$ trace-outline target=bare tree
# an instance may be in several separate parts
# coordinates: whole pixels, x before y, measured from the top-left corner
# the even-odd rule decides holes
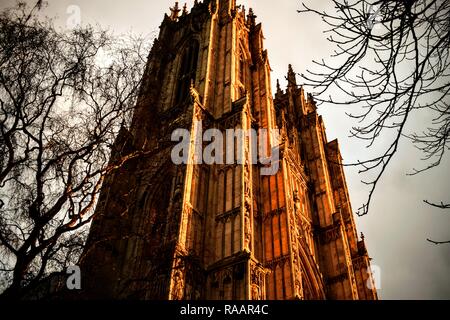
[[[4,291],[2,297],[21,298],[52,271],[59,271],[76,261],[84,245],[86,231],[92,218],[98,195],[105,176],[131,158],[136,157],[137,153],[126,155],[113,162],[109,160],[115,137],[120,128],[128,125],[138,92],[146,62],[143,53],[148,51],[142,39],[132,39],[128,37],[115,37],[104,31],[88,27],[64,32],[56,30],[49,19],[37,19],[38,12],[43,8],[39,0],[33,8],[20,4],[14,9],[5,10],[0,16],[0,241],[0,277]]]
[[[349,116],[357,120],[359,124],[351,129],[351,136],[367,141],[367,147],[373,147],[379,139],[391,139],[388,147],[375,157],[361,161],[352,165],[361,167],[360,173],[372,175],[368,181],[362,181],[371,188],[367,200],[358,210],[358,215],[364,215],[368,213],[373,194],[379,181],[396,152],[402,138],[409,139],[424,155],[424,167],[413,170],[412,175],[420,173],[440,165],[445,153],[449,149],[450,131],[450,2],[446,0],[382,0],[334,0],[334,12],[321,12],[303,4],[302,13],[312,13],[320,16],[329,28],[325,32],[329,35],[327,39],[336,47],[335,53],[328,61],[314,62],[317,68],[303,76],[306,82],[317,90],[317,101],[339,105],[359,106],[360,113],[350,112]],[[406,127],[411,119],[423,117],[424,114],[432,116],[430,121],[424,120],[425,126],[421,133],[408,133]],[[442,203],[434,206],[448,209],[450,205]],[[329,95],[330,90],[338,90],[333,99]]]

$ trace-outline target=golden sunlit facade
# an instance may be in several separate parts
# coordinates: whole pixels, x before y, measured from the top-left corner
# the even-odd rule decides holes
[[[289,86],[283,91],[278,85],[274,96],[271,89],[270,68],[267,51],[263,47],[263,32],[252,10],[247,11],[232,0],[206,0],[196,3],[190,11],[175,5],[165,17],[150,53],[142,89],[130,130],[122,129],[113,150],[112,159],[135,152],[143,153],[109,176],[104,184],[86,248],[81,260],[84,283],[83,293],[86,297],[153,299],[377,299],[369,267],[370,263],[363,239],[358,239],[337,141],[328,142],[322,118],[317,114],[315,102],[297,83],[294,71],[289,65],[287,76]],[[280,129],[278,171],[273,175],[260,174],[264,165],[252,163],[255,151],[251,135],[244,137],[241,151],[244,160],[231,164],[188,163],[176,166],[170,157],[174,144],[170,137],[177,128],[187,129],[191,134],[190,150],[195,149],[196,125],[200,120],[204,129],[216,128],[222,133],[229,129]],[[269,139],[268,145],[273,146],[275,142]]]

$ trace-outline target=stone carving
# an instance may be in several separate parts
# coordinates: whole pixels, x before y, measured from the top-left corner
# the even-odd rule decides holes
[[[190,91],[191,102],[199,104],[200,102],[200,95],[196,88],[195,88],[193,80],[192,82],[191,80],[190,89],[189,93]],[[197,107],[198,109],[198,106]]]
[[[301,88],[290,84],[287,91],[277,90],[276,97],[272,100],[267,52],[263,50],[262,29],[257,25],[253,14],[245,22],[242,13],[233,22],[225,7],[222,15],[218,17],[219,0],[207,0],[196,4],[191,12],[181,14],[178,6],[172,8],[172,19],[166,17],[161,28],[160,39],[156,40],[150,54],[144,81],[132,123],[132,133],[127,138],[130,151],[148,151],[145,156],[137,158],[113,175],[103,186],[102,194],[112,196],[101,200],[91,237],[100,238],[117,230],[118,244],[107,240],[103,245],[118,248],[112,262],[123,267],[122,282],[140,278],[151,279],[155,294],[146,292],[145,297],[159,299],[203,299],[231,297],[238,299],[303,298],[313,292],[313,298],[348,298],[349,282],[365,288],[349,271],[349,281],[327,288],[322,279],[335,275],[330,270],[346,256],[347,266],[366,250],[358,243],[359,255],[351,256],[350,243],[357,243],[353,219],[346,221],[347,237],[341,235],[346,230],[323,224],[332,220],[327,205],[317,205],[327,196],[330,203],[342,202],[346,218],[351,214],[348,200],[337,196],[346,190],[342,167],[329,161],[337,158],[337,142],[330,148],[323,131],[323,125],[310,96],[307,101]],[[203,129],[216,128],[223,132],[227,129],[276,129],[277,124],[281,126],[284,144],[280,148],[280,170],[275,179],[259,176],[260,165],[252,165],[253,137],[242,138],[241,150],[244,163],[226,165],[214,164],[195,176],[192,164],[176,166],[171,162],[171,150],[175,143],[170,136],[178,128],[191,130],[195,120],[202,120]],[[193,53],[189,74],[182,74],[181,42],[199,41],[197,64]],[[147,190],[147,184],[151,184],[157,203],[163,197],[169,205],[139,207],[140,195],[129,190]],[[84,252],[92,270],[97,268],[106,257],[103,249],[95,244]],[[219,182],[216,172],[222,168],[235,170],[239,166],[240,175],[233,175],[232,181]],[[190,96],[183,97],[177,105],[170,105],[179,92],[179,79],[193,79],[191,86],[183,82],[183,95],[188,88]],[[160,188],[168,179],[164,163],[174,165],[173,188]],[[137,284],[122,295],[132,296],[144,291],[141,284]],[[147,246],[135,234],[147,236],[153,225],[157,225]],[[243,66],[248,76],[242,85],[235,76]],[[319,242],[315,243],[309,217],[314,217]],[[367,258],[353,261],[354,269],[370,264]],[[191,248],[184,248],[186,236],[196,235]],[[128,200],[119,207],[116,201],[128,193]],[[180,256],[186,259],[201,252],[202,258],[178,261]],[[228,62],[239,61],[241,52],[248,53],[242,64]],[[116,275],[102,275],[111,283],[117,280]],[[235,1],[224,1],[234,13]],[[190,196],[199,190],[196,186],[201,190],[190,206]],[[268,275],[262,265],[278,271]],[[274,296],[273,292],[290,293],[282,297]],[[325,177],[329,177],[331,183],[319,184]],[[114,148],[112,157],[120,156],[118,149]],[[118,297],[118,292],[108,292],[109,296]],[[273,291],[266,291],[266,280]],[[242,97],[234,97],[239,89]],[[204,289],[207,278],[210,287]],[[339,286],[344,286],[344,290],[334,290]],[[233,50],[237,42],[240,50]],[[335,240],[337,245],[326,245]],[[291,80],[295,75],[291,69]],[[229,267],[233,272],[224,271]]]
[[[245,161],[243,169],[244,171],[244,209],[243,207],[244,215],[244,250],[250,252],[251,248],[252,228],[251,215],[252,211],[252,207],[251,202],[252,202],[251,181],[251,171],[249,161],[249,138],[245,136],[244,143],[244,153]],[[246,119],[245,115],[243,118]]]
[[[251,289],[252,287],[251,293],[252,291],[251,298],[253,300],[260,300],[261,298],[260,289],[258,285],[254,284],[252,284]]]
[[[184,283],[183,274],[180,270],[176,270],[174,274],[173,280],[174,286],[173,284],[172,295],[172,299],[175,300],[182,300],[184,297]]]
[[[295,189],[293,193],[294,207],[295,211],[298,216],[300,214],[301,204],[297,189],[296,191]]]
[[[295,279],[295,295],[297,299],[302,299],[303,297],[303,290],[301,281],[297,279],[296,281]]]
[[[298,299],[302,299],[303,295],[302,283],[301,262],[299,258],[300,250],[300,246],[299,242],[302,236],[301,227],[301,222],[296,219],[301,219],[300,204],[300,200],[297,189],[293,191],[292,199],[294,203],[294,209],[288,211],[289,217],[290,232],[291,244],[291,260],[293,269],[295,297]]]
[[[259,266],[255,263],[251,263],[251,271],[250,269],[251,275],[251,299],[254,300],[259,300],[263,299],[263,295],[264,281],[265,271]]]
[[[245,161],[244,172],[244,186],[245,184],[244,197],[246,198],[250,198],[251,196],[251,187],[250,170],[250,166],[248,160]]]
[[[194,106],[194,121],[201,121],[203,118],[203,111],[201,107],[196,104]]]
[[[252,227],[251,229],[250,210],[250,205],[247,201],[245,204],[244,213],[244,230],[245,228],[244,237],[244,250],[247,250],[249,253],[250,251],[251,235]]]

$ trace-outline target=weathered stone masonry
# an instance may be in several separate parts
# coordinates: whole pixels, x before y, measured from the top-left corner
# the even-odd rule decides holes
[[[271,90],[270,67],[267,52],[264,48],[262,29],[251,9],[247,12],[232,0],[204,0],[195,4],[191,11],[174,6],[161,24],[160,33],[149,55],[145,78],[130,131],[122,128],[111,159],[136,151],[143,151],[143,155],[131,161],[108,177],[103,187],[85,251],[80,262],[84,276],[83,297],[129,299],[377,299],[377,293],[367,283],[373,281],[369,271],[369,259],[363,240],[358,240],[337,141],[327,142],[322,118],[317,114],[315,102],[296,82],[294,71],[289,67],[287,89],[283,91],[278,85],[274,97]],[[174,165],[169,155],[174,144],[171,140],[172,131],[181,127],[190,130],[192,139],[190,157],[194,156],[195,120],[201,120],[204,129],[281,129],[279,171],[275,176],[260,175],[261,165],[251,163],[253,152],[251,137],[244,137],[242,164],[198,164]]]

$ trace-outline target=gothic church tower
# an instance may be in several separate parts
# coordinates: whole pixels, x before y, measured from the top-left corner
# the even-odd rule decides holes
[[[135,152],[141,152],[142,156],[129,161],[105,180],[85,251],[80,262],[82,268],[84,297],[131,299],[377,299],[369,267],[369,258],[363,240],[358,240],[337,141],[327,142],[322,118],[317,114],[315,103],[297,84],[293,70],[289,66],[287,90],[283,90],[278,86],[274,97],[271,90],[270,67],[267,52],[264,48],[262,28],[251,9],[247,12],[233,0],[206,0],[195,3],[190,12],[175,5],[160,26],[160,33],[149,55],[145,78],[130,130],[122,129],[117,139],[111,160]],[[224,132],[228,129],[280,129],[278,173],[271,175],[261,175],[262,165],[250,161],[256,152],[251,136],[244,136],[241,144],[243,160],[234,164],[174,164],[171,159],[171,151],[176,143],[170,140],[173,131],[179,128],[189,129],[191,140],[188,157],[193,158],[199,120],[204,130],[214,128]],[[276,142],[269,138],[268,145],[273,147]]]

